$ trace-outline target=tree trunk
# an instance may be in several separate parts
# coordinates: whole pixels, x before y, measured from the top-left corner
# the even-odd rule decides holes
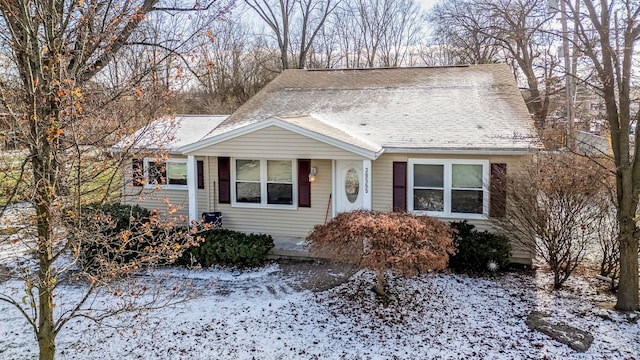
[[[554,281],[553,288],[554,290],[558,290],[562,287],[562,283],[560,277],[560,271],[557,267],[553,270],[554,274]]]
[[[521,69],[523,69],[527,82],[530,94],[530,98],[526,102],[527,107],[532,114],[533,112],[534,121],[534,125],[541,135],[546,126],[546,120],[548,109],[544,106],[546,95],[543,97],[540,91],[537,77],[532,67],[532,61],[528,53],[528,47],[524,44],[518,47],[522,50],[524,58],[518,57],[517,62]]]
[[[288,51],[286,47],[285,46],[281,46],[280,50],[281,52],[281,61],[283,66],[283,70],[285,70],[289,68],[288,59]]]
[[[625,291],[618,291],[617,302],[615,308],[622,311],[633,311],[638,310],[638,293],[639,289],[638,282],[638,241],[633,235],[633,230],[625,230],[621,227],[619,238],[620,244],[620,275],[619,288],[628,289]]]
[[[53,296],[51,280],[50,268],[40,271],[40,277],[41,281],[48,281],[49,284],[41,282],[39,292],[39,316],[37,338],[39,349],[39,360],[53,360],[55,356],[55,337],[53,313],[54,306],[53,301]]]
[[[29,95],[31,103],[35,104],[30,117],[31,135],[34,140],[29,149],[35,187],[35,205],[38,240],[37,244],[38,258],[38,326],[36,335],[39,348],[40,360],[53,360],[55,356],[55,350],[54,293],[56,279],[52,267],[54,256],[54,216],[58,198],[57,192],[61,177],[59,173],[59,166],[57,156],[60,143],[55,131],[55,124],[59,114],[56,101],[50,97],[53,91],[49,86],[53,81],[42,81],[39,89],[33,93]],[[46,79],[52,78],[54,74],[46,73]]]
[[[383,270],[377,270],[376,273],[376,285],[374,290],[377,295],[383,297],[387,296],[386,295],[385,286],[386,288],[385,271]]]
[[[635,219],[638,200],[632,193],[633,185],[631,168],[624,168],[619,171],[617,184],[618,198],[619,243],[620,249],[620,266],[619,289],[617,296],[617,302],[615,308],[621,311],[633,311],[638,310],[639,306],[638,245],[638,240],[635,235],[636,227],[636,223]]]
[[[55,355],[54,307],[53,296],[55,278],[52,272],[53,250],[53,243],[52,208],[56,194],[55,178],[57,170],[57,166],[51,152],[51,145],[48,141],[46,136],[41,136],[42,145],[40,149],[31,148],[33,162],[32,160],[37,197],[36,208],[38,239],[37,245],[39,261],[38,280],[39,278],[38,292],[39,305],[37,339],[39,347],[39,360],[53,360]],[[39,124],[33,124],[35,129]],[[35,133],[40,132],[36,129]]]

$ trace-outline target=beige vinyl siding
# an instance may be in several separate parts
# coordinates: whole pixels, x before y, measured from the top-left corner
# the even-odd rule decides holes
[[[376,160],[372,162],[372,206],[373,210],[382,211],[391,211],[393,203],[393,162],[397,161],[402,162],[407,162],[409,158],[438,159],[469,159],[488,160],[492,163],[507,163],[507,173],[512,173],[517,170],[525,157],[523,156],[500,156],[440,155],[404,154],[383,154]],[[512,241],[512,261],[522,263],[531,263],[532,251],[529,249]],[[475,226],[480,232],[485,230],[496,232],[497,230],[493,224],[488,220],[482,220],[474,219],[467,221]],[[445,222],[455,221],[461,219],[449,218],[438,218]]]
[[[330,200],[333,177],[331,159],[313,159],[311,165],[318,169],[316,180],[311,186],[311,208],[282,209],[234,207],[230,204],[218,204],[217,157],[208,157],[198,156],[196,160],[204,160],[205,189],[198,191],[198,215],[206,211],[221,211],[223,218],[223,227],[243,232],[266,233],[278,238],[305,238],[316,224],[323,224],[328,210],[328,220],[332,215],[332,204]],[[508,172],[517,171],[522,157],[514,156],[475,156],[463,155],[454,157],[443,155],[384,154],[372,163],[372,209],[379,211],[390,211],[392,207],[392,192],[393,186],[392,162],[397,161],[406,161],[410,158],[449,159],[486,159],[495,163],[507,163]],[[125,175],[124,202],[139,205],[152,209],[166,209],[165,198],[173,205],[182,207],[178,214],[188,218],[188,190],[157,190],[131,186],[131,161],[125,164]],[[290,144],[284,140],[278,140],[275,145],[271,145],[272,149],[258,152],[254,150],[236,154],[232,157],[243,156],[247,158],[269,158],[269,154],[285,159],[293,159],[291,153],[293,146],[287,151]],[[513,244],[512,261],[531,264],[532,252],[524,247]],[[492,224],[487,220],[469,220],[480,230],[496,231]],[[311,147],[304,149],[296,149],[297,158],[308,158],[312,156],[305,156]],[[260,149],[255,143],[250,146],[250,140],[246,137],[244,146],[250,149]],[[459,219],[441,218],[446,222]],[[353,154],[345,152],[349,158],[354,158]],[[283,148],[283,152],[277,153],[277,148]],[[312,146],[314,141],[305,137]]]
[[[215,206],[211,211],[221,211],[223,218],[223,227],[234,230],[251,233],[267,233],[276,238],[287,238],[292,237],[305,238],[315,225],[324,223],[331,190],[332,178],[332,160],[312,160],[311,165],[317,168],[316,181],[311,184],[311,208],[283,209],[234,207],[230,204],[219,204],[218,199],[217,176],[218,172],[217,165],[217,158],[211,157],[209,161],[209,179],[216,184],[213,194],[215,201]],[[329,220],[331,216],[331,210],[329,206]],[[208,187],[212,189],[212,184],[207,183]]]
[[[188,222],[189,211],[188,196],[188,190],[165,189],[154,189],[132,185],[132,160],[130,159],[123,163],[125,167],[123,173],[124,178],[123,195],[122,202],[126,204],[138,205],[150,209],[156,209],[163,213],[168,209],[168,204],[179,209],[174,216],[183,217]],[[208,163],[206,157],[196,157],[196,160],[200,160],[204,161],[205,189],[197,189],[198,207],[198,216],[208,208],[209,201],[208,197],[209,185],[207,177],[208,175],[207,167]],[[170,159],[184,159],[184,156],[171,156]]]
[[[263,129],[257,130],[247,134],[215,144],[197,151],[199,155],[254,158],[288,159],[293,157],[301,159],[362,159],[364,158],[353,153],[290,131],[276,126],[270,126]]]

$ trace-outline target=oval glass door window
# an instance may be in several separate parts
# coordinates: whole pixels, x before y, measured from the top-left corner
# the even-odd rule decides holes
[[[346,173],[345,178],[345,192],[347,199],[350,203],[355,203],[358,197],[360,183],[358,173],[354,168],[350,168]]]

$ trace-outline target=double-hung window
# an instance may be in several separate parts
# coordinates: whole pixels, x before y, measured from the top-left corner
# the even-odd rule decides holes
[[[233,198],[236,205],[276,207],[293,208],[295,203],[294,174],[294,161],[288,160],[246,159],[235,159],[232,166],[233,172],[234,191]]]
[[[144,161],[145,176],[147,180],[144,184],[148,187],[159,187],[170,189],[187,189],[187,163],[186,159],[171,159],[166,161],[162,161],[147,158]]]
[[[473,218],[483,218],[488,215],[489,193],[488,194],[489,162],[485,160],[446,160],[424,159],[410,159],[408,178],[409,195],[408,200],[409,209],[416,212],[434,216],[449,216]]]

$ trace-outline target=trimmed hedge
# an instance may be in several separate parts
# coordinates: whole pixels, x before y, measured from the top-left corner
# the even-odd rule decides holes
[[[214,265],[245,267],[249,267],[261,265],[264,261],[268,252],[274,245],[272,236],[264,234],[248,234],[232,230],[215,228],[205,231],[197,235],[204,238],[204,242],[198,246],[189,248],[179,260],[179,264],[185,265],[189,265],[194,262],[206,267]]]
[[[470,224],[466,221],[450,222],[451,229],[457,230],[454,236],[454,242],[457,252],[449,257],[449,268],[455,271],[463,272],[467,271],[476,272],[486,272],[490,270],[489,263],[494,263],[499,268],[505,268],[509,263],[511,248],[510,242],[508,238],[504,236],[491,233],[487,231],[480,232],[474,229],[475,225]]]

